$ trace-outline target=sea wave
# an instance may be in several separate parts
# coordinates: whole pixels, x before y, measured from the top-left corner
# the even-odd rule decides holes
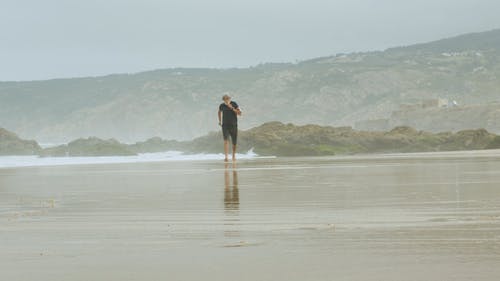
[[[79,165],[82,164],[102,164],[125,163],[157,162],[176,161],[196,161],[221,160],[224,158],[224,154],[188,154],[178,151],[166,151],[168,152],[150,153],[145,153],[134,156],[112,156],[90,157],[50,157],[28,156],[0,156],[0,168],[19,167],[44,166]],[[237,159],[246,159],[261,158],[252,150],[245,153],[236,155]]]

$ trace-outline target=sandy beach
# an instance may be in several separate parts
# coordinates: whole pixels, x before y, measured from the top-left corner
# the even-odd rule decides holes
[[[29,167],[0,169],[0,280],[25,281],[82,280],[399,280],[500,280],[500,151],[477,152],[434,153],[315,158],[244,159],[235,164],[225,164],[220,160]]]

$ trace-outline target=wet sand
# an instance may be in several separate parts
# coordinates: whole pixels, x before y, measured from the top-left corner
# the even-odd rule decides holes
[[[297,280],[500,280],[500,151],[323,158],[287,158],[244,160],[235,166],[218,161],[189,161],[179,162],[12,168],[0,169],[0,280]]]

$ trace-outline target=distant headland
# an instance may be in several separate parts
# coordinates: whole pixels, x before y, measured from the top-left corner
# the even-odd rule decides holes
[[[465,130],[454,133],[450,132],[434,133],[419,131],[409,127],[399,127],[386,131],[365,131],[355,130],[350,127],[337,127],[313,125],[300,126],[278,122],[269,122],[248,130],[240,131],[239,140],[239,151],[247,151],[252,149],[258,154],[264,156],[270,155],[277,156],[312,156],[345,155],[365,153],[429,152],[471,150],[500,149],[500,136],[490,133],[486,129]],[[222,151],[222,135],[218,132],[213,132],[201,137],[188,141],[167,140],[157,137],[132,144],[125,144],[113,139],[104,140],[96,137],[82,138],[55,147],[43,148],[34,140],[23,140],[13,133],[0,128],[0,155],[38,155],[42,157],[105,156],[127,156],[145,153],[172,151],[181,151],[185,153],[217,153]]]

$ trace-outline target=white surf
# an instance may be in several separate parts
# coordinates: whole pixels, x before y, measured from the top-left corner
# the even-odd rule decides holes
[[[150,153],[145,153],[134,156],[112,156],[90,157],[50,157],[28,156],[0,156],[0,168],[19,167],[42,166],[78,165],[81,164],[101,164],[124,163],[158,162],[169,161],[196,161],[219,160],[225,159],[223,154],[185,154],[179,151],[166,151],[168,152]],[[259,156],[251,150],[246,153],[236,155],[237,159],[249,159],[258,158]]]

